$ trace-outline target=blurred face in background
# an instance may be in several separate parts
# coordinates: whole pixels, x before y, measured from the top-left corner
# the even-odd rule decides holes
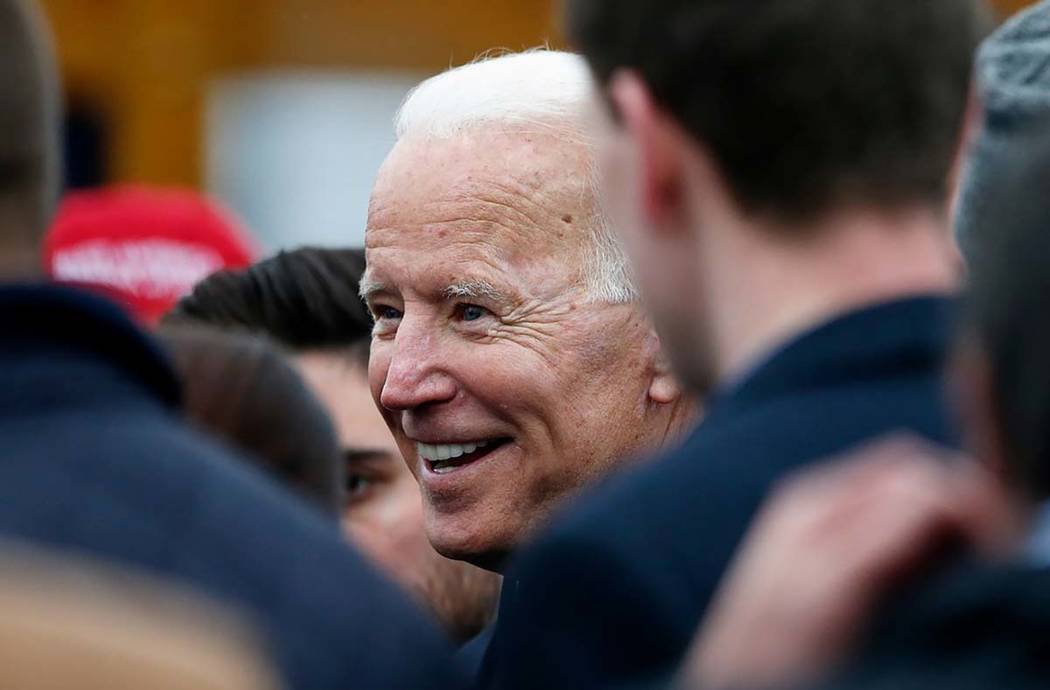
[[[545,129],[538,132],[484,126],[448,138],[402,137],[381,170],[372,196],[366,240],[368,269],[361,285],[375,320],[369,375],[372,392],[423,492],[425,528],[439,552],[493,569],[572,491],[629,458],[660,445],[670,425],[668,389],[656,390],[658,344],[635,304],[606,304],[592,298],[583,274],[596,212],[590,187],[587,150]]]
[[[465,639],[479,631],[488,621],[498,595],[499,577],[464,563],[447,559],[437,553],[426,538],[419,487],[402,460],[399,449],[371,398],[364,363],[343,352],[314,352],[296,357],[299,370],[332,416],[346,460],[347,502],[343,520],[344,529],[349,538],[388,573],[429,605],[455,636]]]

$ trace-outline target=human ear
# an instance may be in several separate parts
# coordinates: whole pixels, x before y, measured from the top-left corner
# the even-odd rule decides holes
[[[651,360],[651,375],[648,392],[649,399],[654,403],[666,405],[678,401],[682,396],[682,389],[672,370],[670,363],[660,344],[659,338],[654,332],[651,336],[650,346],[652,350],[650,354]]]
[[[677,126],[656,104],[646,84],[636,72],[629,70],[618,70],[610,79],[609,94],[622,126],[636,149],[638,170],[635,178],[640,188],[636,191],[648,224],[655,228],[667,228],[673,225],[669,221],[679,214],[683,200],[683,161]]]

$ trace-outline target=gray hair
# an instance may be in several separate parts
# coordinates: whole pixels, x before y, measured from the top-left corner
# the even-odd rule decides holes
[[[585,147],[590,154],[591,163],[587,181],[595,202],[596,212],[590,220],[591,244],[582,268],[590,293],[595,300],[614,303],[628,303],[638,298],[628,260],[602,208],[592,142],[587,130],[586,109],[594,103],[594,83],[585,61],[576,54],[541,49],[482,58],[472,63],[446,71],[423,82],[408,94],[395,119],[395,131],[398,139],[410,134],[436,138],[450,137],[480,125],[504,124],[556,133],[559,137]]]
[[[983,241],[980,233],[987,232],[990,200],[1002,176],[1024,159],[1031,144],[1031,131],[1044,127],[1050,112],[1050,0],[1045,0],[1014,16],[982,43],[976,58],[975,85],[984,111],[981,126],[968,151],[962,168],[956,208],[955,230],[958,243],[966,259],[972,258]]]

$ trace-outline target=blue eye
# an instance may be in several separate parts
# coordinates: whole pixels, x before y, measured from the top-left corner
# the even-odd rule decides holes
[[[489,314],[488,310],[480,306],[467,304],[461,306],[461,317],[464,321],[469,322],[478,320]]]
[[[401,312],[393,307],[377,306],[375,311],[377,320],[396,320],[401,318]]]

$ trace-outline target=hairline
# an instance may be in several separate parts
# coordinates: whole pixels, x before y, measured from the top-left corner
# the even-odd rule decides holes
[[[579,271],[590,298],[599,303],[627,304],[639,300],[628,260],[611,228],[604,206],[599,181],[596,146],[586,120],[586,113],[591,106],[600,107],[592,73],[583,56],[571,55],[580,61],[586,85],[579,91],[584,97],[565,96],[561,99],[552,99],[552,106],[546,113],[542,108],[524,106],[515,114],[506,109],[493,109],[487,112],[481,108],[443,118],[443,126],[432,126],[414,110],[415,100],[419,94],[433,95],[432,89],[450,88],[445,82],[446,75],[454,72],[462,75],[468,70],[503,60],[515,60],[529,55],[565,58],[567,66],[569,55],[539,48],[516,53],[506,53],[494,56],[483,56],[471,63],[441,73],[423,81],[409,92],[395,116],[395,138],[398,143],[406,138],[419,138],[424,141],[444,141],[482,130],[527,134],[531,128],[578,146],[584,151],[587,160],[584,185],[590,194],[594,209],[584,230],[589,233]],[[595,100],[588,102],[587,93]]]

